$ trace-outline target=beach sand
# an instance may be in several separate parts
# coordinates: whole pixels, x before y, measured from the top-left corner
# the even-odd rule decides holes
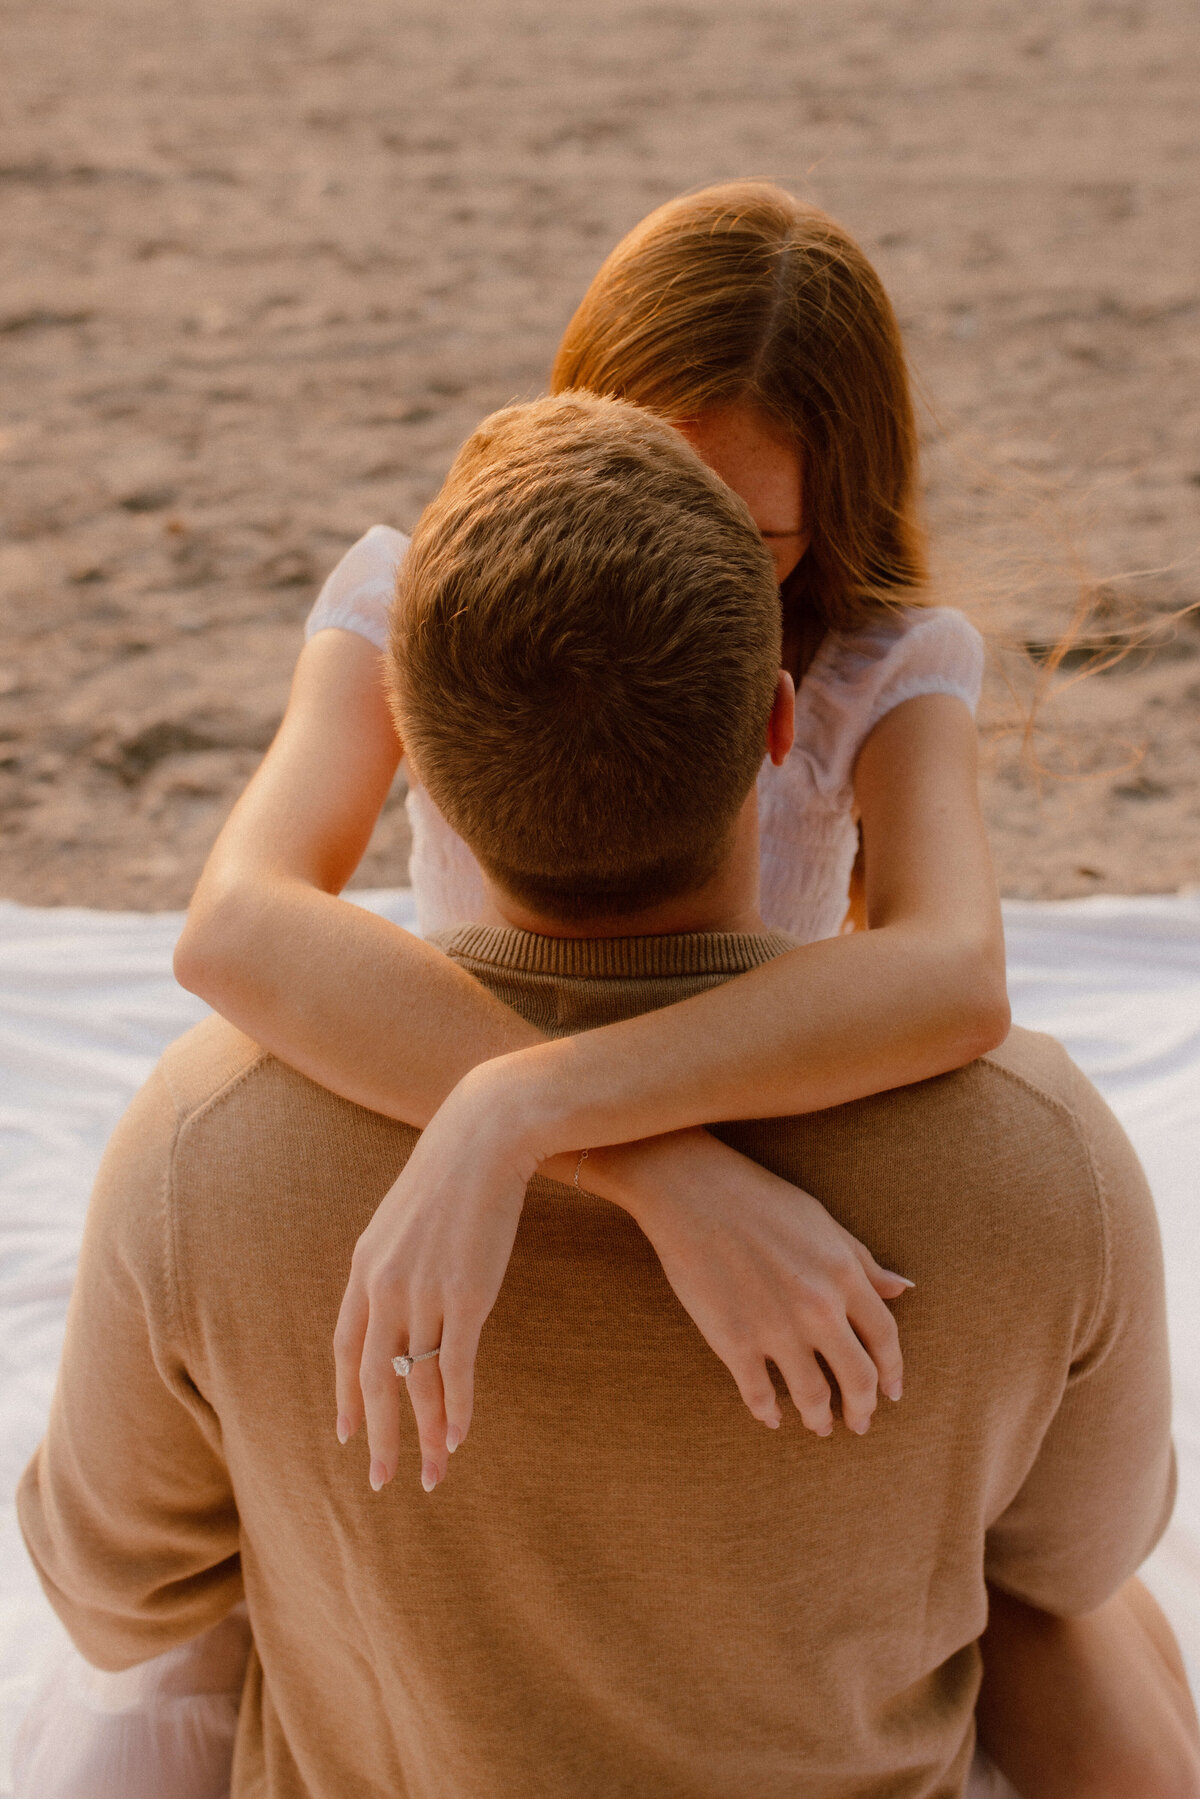
[[[650,207],[679,190],[741,174],[769,174],[830,209],[860,237],[894,295],[919,383],[940,597],[970,610],[994,641],[982,719],[986,809],[1004,892],[1032,897],[1169,890],[1200,881],[1200,618],[1176,616],[1200,597],[1200,40],[1186,0],[1066,0],[1054,9],[962,1],[537,5],[475,0],[441,8],[358,0],[320,8],[291,0],[8,0],[0,27],[6,115],[0,161],[0,609],[0,895],[32,903],[157,909],[184,905],[211,839],[278,723],[305,613],[325,571],[372,521],[411,526],[463,436],[493,406],[542,390],[557,336],[607,248]],[[1118,669],[1079,681],[1040,708],[1030,756],[1024,728],[1034,687],[1081,594],[1096,602],[1085,635],[1100,654],[1139,643]],[[407,848],[400,794],[394,794],[357,880],[372,886],[403,881]]]

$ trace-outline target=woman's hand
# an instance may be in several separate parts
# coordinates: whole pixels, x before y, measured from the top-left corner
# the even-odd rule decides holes
[[[714,1352],[727,1365],[752,1416],[774,1429],[783,1421],[767,1363],[776,1365],[804,1425],[820,1437],[833,1429],[830,1385],[816,1357],[825,1361],[839,1388],[844,1423],[855,1435],[867,1432],[880,1390],[893,1401],[902,1395],[903,1363],[895,1321],[884,1301],[899,1298],[914,1283],[885,1269],[814,1197],[701,1130],[691,1130],[600,1153],[628,1160],[617,1175],[626,1193],[624,1205],[652,1243],[675,1293]]]
[[[406,1381],[422,1450],[422,1483],[428,1492],[445,1476],[447,1457],[466,1436],[472,1416],[474,1363],[479,1336],[507,1269],[528,1183],[537,1169],[537,1156],[504,1131],[501,1118],[477,1094],[483,1069],[476,1069],[453,1090],[420,1137],[409,1160],[356,1245],[335,1334],[338,1434],[343,1443],[367,1420],[371,1486],[377,1491],[395,1474],[400,1448],[400,1378],[392,1367],[393,1357],[441,1348],[438,1356],[414,1365]]]
[[[698,1129],[590,1152],[585,1187],[625,1208],[652,1242],[674,1291],[715,1353],[727,1365],[753,1417],[775,1429],[782,1417],[767,1363],[776,1365],[806,1426],[820,1436],[832,1431],[831,1392],[816,1356],[822,1356],[839,1386],[846,1425],[859,1435],[868,1428],[879,1391],[899,1399],[903,1368],[896,1325],[883,1300],[897,1298],[911,1283],[885,1270],[814,1198]],[[507,1267],[528,1181],[536,1171],[569,1181],[575,1157],[544,1162],[506,1097],[506,1072],[499,1063],[478,1067],[448,1096],[357,1245],[336,1331],[338,1431],[345,1442],[366,1418],[374,1487],[392,1478],[399,1458],[401,1394],[391,1358],[440,1346],[440,1356],[414,1366],[406,1382],[419,1431],[423,1483],[429,1491],[446,1473],[447,1455],[465,1438],[472,1416],[475,1349]]]

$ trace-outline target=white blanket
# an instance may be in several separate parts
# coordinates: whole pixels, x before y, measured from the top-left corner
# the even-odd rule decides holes
[[[51,1392],[83,1216],[96,1163],[112,1126],[165,1044],[202,1015],[203,1006],[174,986],[169,963],[181,916],[28,909],[0,901],[0,1799],[8,1793],[11,1738],[46,1657],[57,1649],[62,1633],[39,1591],[19,1538],[10,1494],[40,1434]],[[1193,1219],[1200,1151],[1200,896],[1007,905],[1011,992],[1018,1022],[1057,1035],[1106,1095],[1140,1152],[1156,1195],[1163,1227],[1171,1316],[1181,1488],[1175,1522],[1145,1572],[1181,1636],[1195,1681],[1200,1672],[1200,1315],[1197,1310],[1200,1245]],[[411,898],[396,892],[353,896],[412,927]]]

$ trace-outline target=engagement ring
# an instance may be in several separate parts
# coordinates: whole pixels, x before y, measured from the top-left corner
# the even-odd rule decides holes
[[[440,1345],[415,1355],[407,1354],[398,1355],[392,1359],[392,1365],[397,1375],[404,1378],[408,1377],[416,1363],[435,1357],[440,1353]]]

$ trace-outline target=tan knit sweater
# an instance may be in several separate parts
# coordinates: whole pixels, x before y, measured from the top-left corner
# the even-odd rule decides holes
[[[365,1443],[336,1444],[330,1339],[353,1244],[413,1142],[412,1131],[333,1098],[213,1019],[171,1048],[113,1137],[92,1204],[51,1427],[20,1489],[20,1518],[48,1594],[86,1656],[109,1669],[145,1659],[216,1622],[245,1592],[255,1635],[233,1775],[234,1799],[858,1799],[959,1794],[970,1752],[986,1576],[1037,1605],[1066,1612],[1096,1606],[1138,1565],[1164,1526],[1173,1492],[1161,1266],[1154,1212],[1130,1147],[1096,1094],[1052,1041],[1016,1031],[1004,1050],[956,1074],[814,1117],[731,1126],[727,1139],[811,1191],[917,1289],[900,1303],[907,1390],[865,1437],[812,1438],[790,1411],[778,1434],[761,1429],[675,1299],[647,1242],[622,1211],[545,1181],[532,1184],[507,1279],[481,1342],[475,1424],[441,1489],[422,1494],[415,1445],[382,1495],[369,1491]],[[669,1002],[770,958],[787,939],[720,935],[576,944],[471,926],[447,945],[490,988],[544,1028],[566,1033]]]

